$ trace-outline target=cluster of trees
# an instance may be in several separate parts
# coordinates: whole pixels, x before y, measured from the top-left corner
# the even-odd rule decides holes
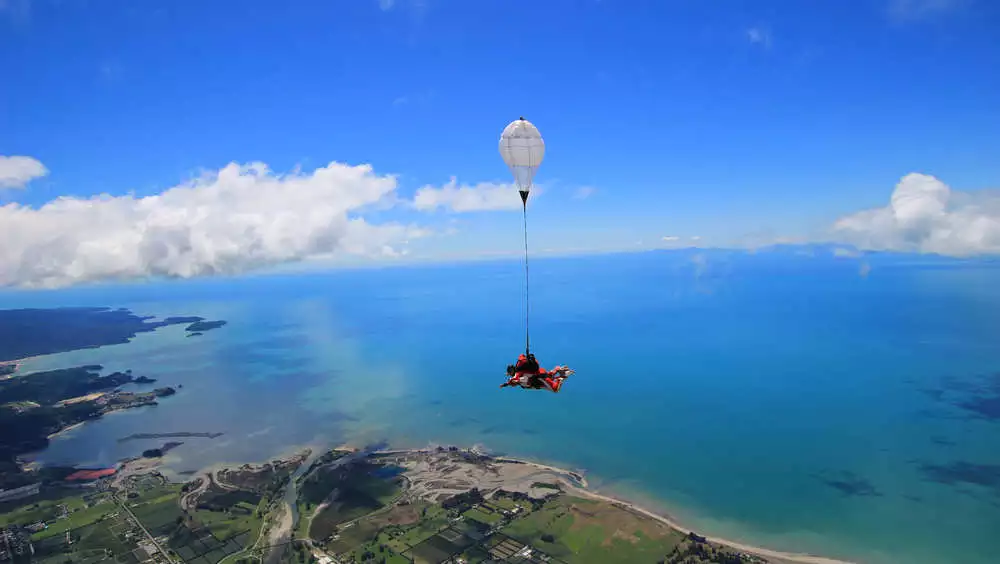
[[[470,490],[448,498],[441,503],[442,507],[449,510],[455,510],[461,513],[484,501],[484,499],[477,487]]]
[[[532,511],[537,511],[544,505],[546,500],[533,498],[522,492],[513,492],[501,489],[498,489],[494,495],[494,497],[503,498],[509,498],[515,501],[526,501],[532,504]]]
[[[237,504],[243,503],[256,507],[260,502],[262,498],[258,495],[244,490],[226,491],[221,493],[217,490],[210,490],[199,497],[197,509],[219,512],[224,511],[231,513],[251,514],[251,510]]]
[[[106,376],[100,376],[102,365],[87,365],[78,367],[31,373],[30,377],[16,378],[0,381],[0,404],[22,401],[33,401],[43,405],[53,404],[62,400],[85,395],[98,391],[112,389],[133,381],[131,371],[115,372]]]
[[[385,545],[378,545],[379,554],[376,554],[373,550],[366,548],[359,557],[361,563],[369,563],[386,564],[388,558],[384,555],[385,551]]]
[[[303,543],[296,543],[292,545],[293,551],[292,557],[300,563],[303,564],[310,564],[316,562],[316,560]]]
[[[162,321],[150,321],[150,317],[138,317],[126,309],[92,308],[69,308],[0,310],[0,361],[17,359],[105,345],[126,343],[138,333],[149,332],[161,327],[177,323],[198,321],[203,318],[169,318]]]
[[[659,564],[697,564],[701,563],[722,564],[745,564],[743,558],[738,554],[714,547],[702,541],[694,540],[695,538],[704,539],[692,533],[693,537],[689,537],[689,541],[675,548],[667,558],[659,561]]]
[[[165,397],[173,395],[177,392],[173,387],[165,387],[161,388],[154,389],[152,393],[157,397]]]
[[[277,497],[289,481],[290,479],[290,475],[285,475],[281,476],[276,476],[272,478],[264,489],[264,496],[270,498]]]

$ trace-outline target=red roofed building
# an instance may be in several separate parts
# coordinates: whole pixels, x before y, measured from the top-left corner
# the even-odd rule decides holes
[[[65,478],[66,481],[91,481],[110,476],[113,476],[117,470],[116,468],[106,468],[108,469],[88,470],[80,470],[73,473]]]

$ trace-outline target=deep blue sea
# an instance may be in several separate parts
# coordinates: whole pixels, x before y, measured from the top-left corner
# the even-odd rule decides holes
[[[518,261],[505,261],[82,288],[57,292],[0,292],[0,307],[99,305],[130,308],[139,315],[194,315],[230,321],[226,327],[188,339],[180,325],[141,335],[128,344],[47,356],[26,362],[26,370],[99,362],[109,369],[130,369],[184,388],[157,407],[115,414],[62,435],[37,457],[42,462],[109,463],[163,441],[116,441],[133,433],[224,432],[218,439],[187,439],[167,456],[172,471],[183,472],[222,462],[258,461],[301,446],[388,441],[393,445],[478,444],[495,451],[582,469],[598,489],[639,500],[707,533],[774,548],[880,563],[996,563],[1000,539],[1000,264],[986,262],[877,256],[861,259],[785,249],[771,252],[686,251],[535,260],[532,264],[532,343],[542,365],[568,364],[578,370],[559,395],[499,388],[505,368],[523,348],[522,270]]]

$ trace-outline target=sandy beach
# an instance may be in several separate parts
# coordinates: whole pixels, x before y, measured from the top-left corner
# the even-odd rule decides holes
[[[722,538],[706,536],[710,542],[727,546],[740,551],[751,553],[771,559],[779,564],[788,563],[811,564],[857,564],[850,561],[841,560],[806,554],[779,551],[741,543]],[[583,487],[577,487],[569,480],[563,480],[567,492],[577,496],[600,500],[611,503],[617,504],[665,524],[670,527],[685,534],[696,532],[684,526],[671,518],[646,509],[632,502],[614,497],[598,493],[589,489],[587,483],[583,479]],[[551,466],[524,460],[507,458],[532,467],[565,475],[571,474],[569,471]]]
[[[411,491],[428,499],[437,501],[475,487],[485,491],[501,488],[511,491],[520,491],[539,498],[550,492],[536,488],[534,483],[547,480],[557,480],[568,494],[610,503],[659,522],[686,535],[694,531],[669,517],[644,508],[633,502],[590,490],[586,481],[579,473],[536,462],[508,457],[495,458],[489,470],[471,462],[456,460],[453,452],[422,449],[378,451],[380,456],[397,456],[397,463],[408,469],[407,474],[411,481]],[[779,551],[714,537],[707,537],[708,541],[739,551],[763,557],[776,564],[857,564],[852,562],[807,554]]]
[[[77,423],[73,424],[47,436],[50,440],[62,434],[66,433],[83,426],[88,422],[86,421],[82,421]]]

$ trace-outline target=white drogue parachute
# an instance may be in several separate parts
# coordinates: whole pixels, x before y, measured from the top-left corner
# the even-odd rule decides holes
[[[521,117],[507,125],[500,136],[499,148],[502,158],[512,172],[517,187],[525,206],[533,181],[536,172],[544,157],[545,151],[545,144],[539,131],[535,125]]]
[[[523,206],[525,267],[525,312],[526,316],[525,331],[525,355],[530,355],[530,332],[529,328],[530,312],[530,303],[526,206],[535,174],[544,157],[545,145],[539,130],[530,122],[521,117],[507,125],[502,132],[499,144],[500,154],[514,176],[515,183],[521,197]]]

